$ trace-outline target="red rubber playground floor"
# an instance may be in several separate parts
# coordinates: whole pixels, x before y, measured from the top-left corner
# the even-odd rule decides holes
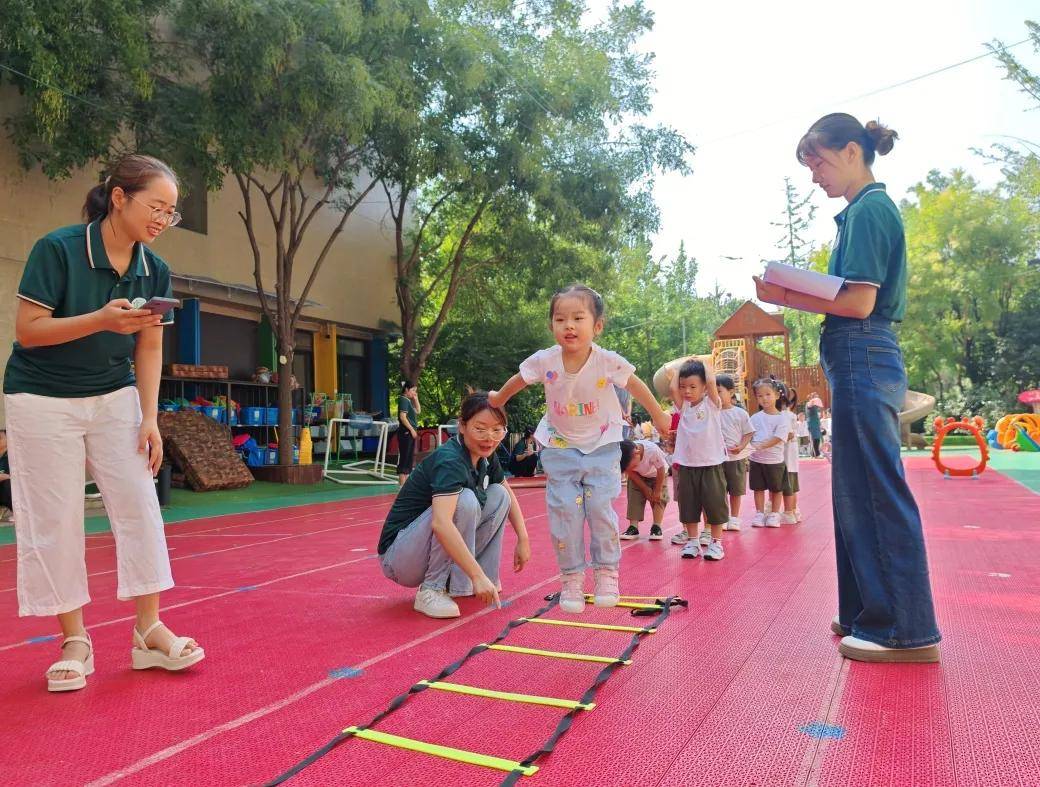
[[[690,609],[675,609],[598,691],[594,709],[577,713],[572,727],[523,785],[1038,785],[1040,775],[1040,495],[992,470],[977,480],[944,481],[924,457],[907,458],[908,472],[924,514],[938,614],[945,637],[940,665],[868,665],[842,660],[828,627],[836,602],[827,464],[807,461],[802,468],[804,525],[729,534],[724,562],[681,561],[677,547],[643,540],[623,543],[622,593],[643,596],[682,595]],[[391,498],[383,496],[198,520],[167,526],[177,588],[164,595],[164,621],[205,645],[207,660],[182,674],[130,670],[132,607],[115,601],[114,546],[108,533],[87,538],[93,598],[87,617],[98,667],[84,691],[50,696],[42,672],[59,655],[53,620],[16,618],[14,546],[0,548],[0,783],[23,785],[258,785],[276,777],[351,725],[365,724],[395,697],[499,634],[509,621],[536,612],[556,585],[556,569],[546,530],[543,489],[519,492],[532,535],[534,558],[524,572],[504,576],[506,609],[490,610],[464,599],[462,619],[437,622],[411,612],[412,592],[384,580],[375,557],[376,538]],[[518,761],[542,746],[566,710],[426,689],[374,727],[383,732]],[[351,737],[294,777],[290,785],[494,785],[506,773]],[[577,700],[604,665],[484,650],[447,680],[496,690]],[[631,633],[528,624],[513,629],[504,645],[617,657],[631,640]],[[590,609],[580,621],[644,627],[651,618],[633,618],[623,609]],[[675,505],[665,522],[668,535],[677,529]],[[565,618],[553,608],[543,618]]]

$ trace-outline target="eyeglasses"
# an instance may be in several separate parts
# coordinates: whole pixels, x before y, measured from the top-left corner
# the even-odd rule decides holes
[[[506,435],[507,431],[506,427],[496,427],[491,429],[477,428],[471,428],[468,430],[472,435],[478,439],[483,439],[492,438],[500,440]]]
[[[145,203],[135,199],[131,194],[123,192],[127,198],[151,210],[151,221],[162,223],[169,227],[175,226],[180,223],[182,216],[179,212],[175,211],[171,213],[161,208],[153,208]]]

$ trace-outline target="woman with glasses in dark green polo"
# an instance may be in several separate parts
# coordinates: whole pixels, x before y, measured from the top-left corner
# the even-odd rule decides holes
[[[50,692],[82,689],[94,668],[94,652],[84,624],[83,608],[89,601],[85,555],[83,504],[86,466],[101,492],[116,543],[117,598],[135,601],[136,612],[131,659],[133,668],[179,670],[201,661],[205,653],[192,638],[176,636],[159,621],[159,593],[174,586],[153,478],[162,463],[162,440],[157,427],[157,403],[162,355],[162,314],[138,306],[171,295],[170,270],[147,246],[180,218],[175,208],[178,197],[177,177],[165,163],[144,155],[130,155],[116,164],[105,181],[88,192],[84,212],[87,223],[58,229],[39,239],[30,252],[17,294],[16,340],[3,378],[9,447],[13,467],[12,492],[16,523],[19,615],[57,616],[62,633],[61,658],[45,674]]]
[[[413,609],[433,618],[457,618],[461,613],[453,597],[475,596],[487,604],[499,604],[499,576],[505,521],[507,515],[518,538],[513,559],[513,570],[520,571],[530,558],[530,543],[520,505],[506,481],[495,452],[506,433],[506,417],[502,410],[491,406],[486,392],[473,392],[462,401],[458,435],[446,442],[420,463],[408,477],[389,512],[379,540],[378,551],[385,576],[400,585],[419,588]]]

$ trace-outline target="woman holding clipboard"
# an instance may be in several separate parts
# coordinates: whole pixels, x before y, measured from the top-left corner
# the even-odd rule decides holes
[[[831,198],[843,197],[848,204],[836,217],[838,232],[829,264],[829,273],[846,281],[834,299],[827,300],[755,279],[760,301],[825,315],[820,346],[821,361],[832,390],[832,488],[840,612],[832,623],[832,631],[842,637],[839,649],[848,659],[879,662],[937,662],[940,636],[935,619],[921,519],[901,463],[898,416],[907,390],[906,373],[894,325],[903,319],[906,307],[907,262],[904,232],[899,210],[870,170],[876,155],[891,152],[897,133],[871,120],[865,127],[849,114],[837,113],[820,118],[799,141],[796,158],[811,171],[813,181]]]
[[[174,586],[154,481],[162,460],[162,442],[157,425],[157,403],[162,354],[162,325],[171,323],[164,315],[172,305],[169,267],[146,246],[181,218],[175,209],[178,193],[176,175],[163,161],[133,154],[119,161],[105,181],[88,192],[84,212],[87,223],[57,229],[37,241],[28,258],[17,294],[16,341],[6,369],[4,388],[10,456],[18,471],[12,479],[17,545],[17,588],[20,616],[57,616],[62,632],[61,658],[45,673],[50,692],[82,689],[94,668],[94,650],[83,621],[83,607],[88,603],[83,514],[85,465],[100,489],[117,546],[117,598],[135,601],[136,613],[131,659],[134,669],[156,667],[176,671],[198,662],[205,654],[193,639],[176,636],[159,621],[159,593]]]

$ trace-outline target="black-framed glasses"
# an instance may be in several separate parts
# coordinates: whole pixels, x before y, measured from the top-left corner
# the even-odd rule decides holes
[[[131,194],[123,192],[127,198],[147,208],[151,211],[151,221],[162,223],[169,227],[177,226],[182,219],[182,215],[178,211],[168,212],[161,208],[153,208],[140,200],[136,200]]]

